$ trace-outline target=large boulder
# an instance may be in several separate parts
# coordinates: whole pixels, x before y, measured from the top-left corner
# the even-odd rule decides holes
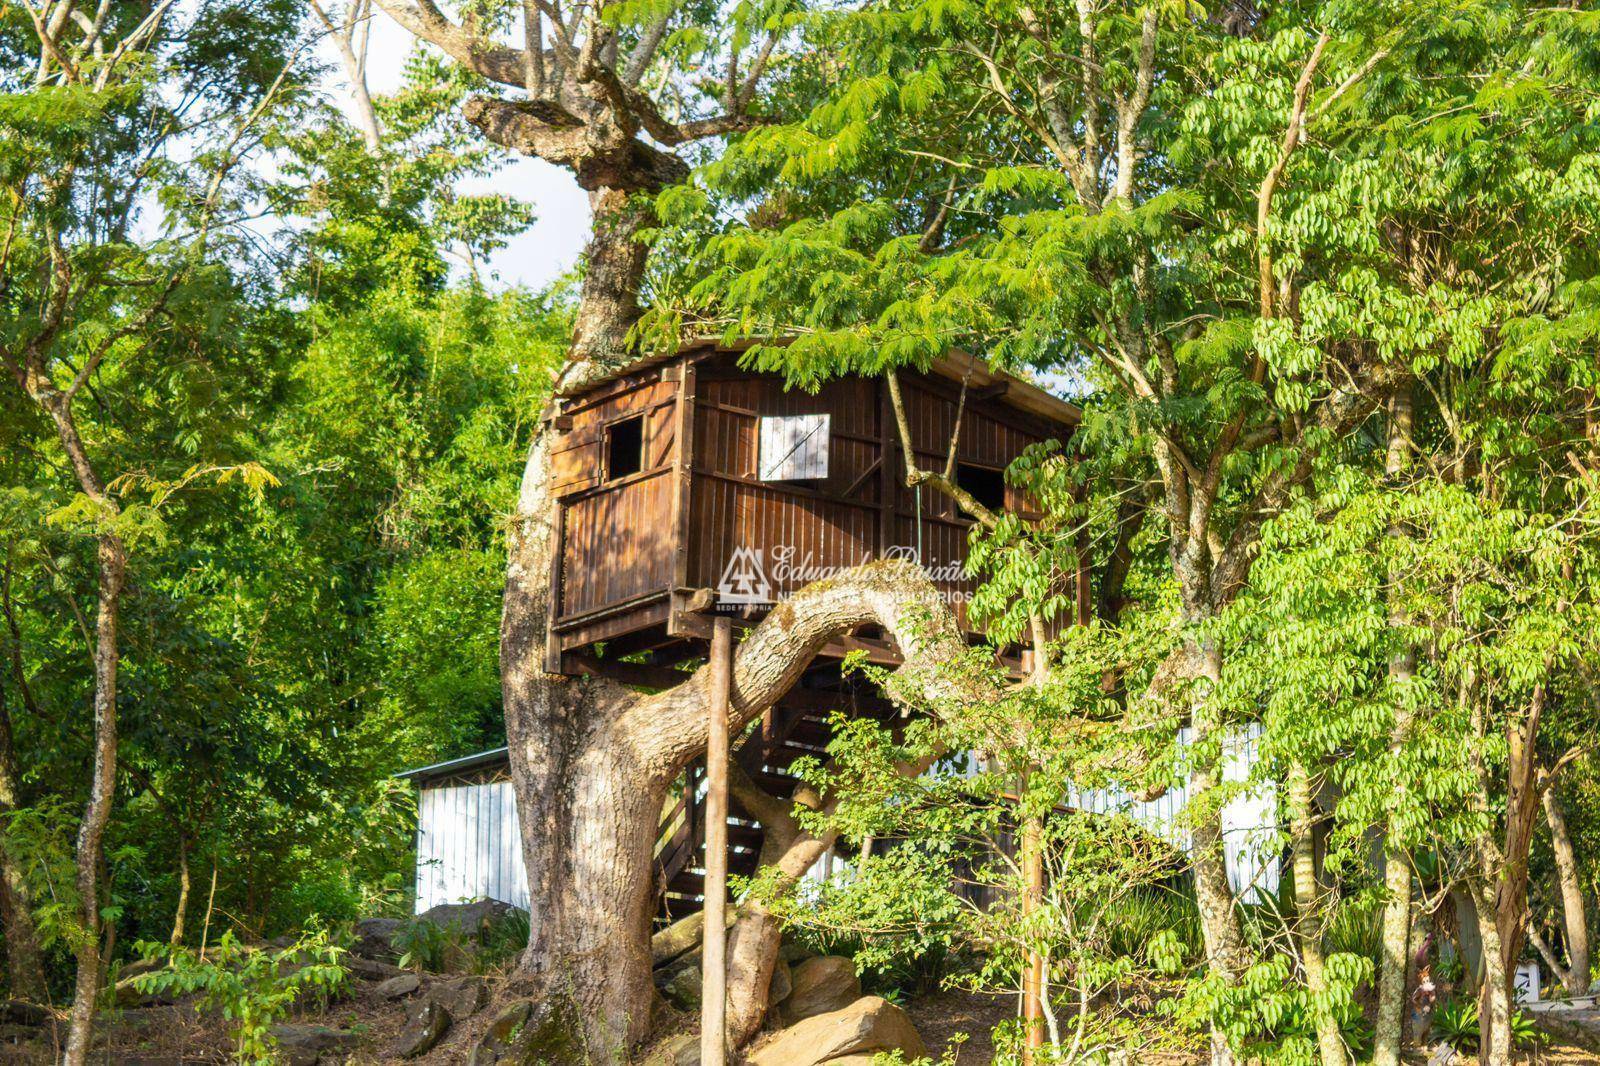
[[[525,1030],[526,1024],[533,1010],[528,1002],[518,1002],[508,1007],[492,1021],[469,1057],[469,1066],[484,1066],[512,1059],[517,1050],[516,1042]]]
[[[386,999],[399,999],[418,991],[421,986],[421,978],[415,973],[405,973],[386,980],[376,986],[375,991],[378,995]]]
[[[358,921],[354,929],[355,939],[349,950],[352,955],[391,963],[398,959],[400,952],[395,949],[392,940],[405,924],[402,920],[390,918],[366,918]]]
[[[780,1031],[748,1057],[749,1066],[815,1066],[852,1056],[871,1056],[877,1053],[900,1051],[908,1061],[928,1056],[927,1047],[904,1011],[880,997],[871,996],[859,999],[844,1009],[810,1017],[789,1028]]]
[[[277,1042],[278,1060],[290,1066],[315,1066],[322,1059],[342,1061],[358,1044],[360,1038],[354,1032],[317,1025],[278,1024],[272,1027],[271,1033]]]
[[[340,964],[356,978],[372,981],[384,981],[410,972],[390,963],[367,958],[348,951],[340,960]]]
[[[492,1022],[468,1057],[467,1066],[536,1066],[585,1062],[589,1060],[578,1039],[578,1023],[571,1018],[559,1015],[535,1023],[531,1004],[522,1002],[510,1005]]]
[[[417,918],[430,922],[443,928],[456,928],[463,934],[481,942],[496,927],[518,913],[519,909],[507,903],[487,897],[483,897],[470,902],[453,904],[440,904],[421,913]]]
[[[669,1038],[659,1044],[642,1062],[640,1066],[700,1066],[700,1036],[694,1033],[684,1033]]]
[[[689,1012],[698,1012],[702,1001],[703,979],[699,955],[682,960],[667,969],[657,973],[657,986],[668,1003],[679,1010]]]
[[[453,1021],[460,1022],[470,1017],[482,1008],[487,999],[487,988],[483,977],[469,976],[454,980],[436,983],[428,987],[425,997],[445,1009]]]
[[[655,932],[651,942],[652,968],[660,968],[672,962],[689,952],[698,950],[703,940],[704,930],[704,912],[695,912]],[[726,917],[726,926],[732,929],[738,918],[738,908],[729,908]]]
[[[840,1010],[859,999],[862,991],[853,960],[839,956],[821,956],[807,959],[791,966],[791,991],[778,1005],[779,1021],[789,1027],[807,1018]]]
[[[452,1019],[448,1011],[432,998],[422,998],[411,1013],[394,1046],[394,1054],[401,1058],[414,1058],[426,1053],[436,1045],[451,1025]]]
[[[776,960],[769,986],[768,1001],[769,1009],[775,1010],[778,1004],[790,996],[793,990],[792,969],[789,964],[780,958]]]

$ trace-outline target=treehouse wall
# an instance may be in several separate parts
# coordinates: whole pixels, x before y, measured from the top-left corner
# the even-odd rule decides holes
[[[621,377],[563,400],[557,416],[561,433],[552,456],[559,510],[557,590],[547,666],[569,671],[568,657],[601,641],[621,641],[621,650],[643,650],[675,637],[702,637],[699,614],[714,602],[737,605],[743,617],[753,618],[815,578],[874,559],[919,557],[966,627],[966,602],[976,586],[963,572],[971,521],[939,492],[906,489],[899,436],[887,388],[880,378],[842,377],[813,392],[787,388],[782,377],[740,369],[736,351],[705,347],[641,363]],[[960,419],[956,480],[995,510],[1025,508],[1019,493],[1004,484],[1003,470],[1031,444],[1071,433],[1076,411],[1015,378],[1001,381],[968,359],[968,395],[950,375],[902,373],[902,393],[913,449],[921,466],[942,471]],[[1023,393],[1032,411],[1013,399]]]

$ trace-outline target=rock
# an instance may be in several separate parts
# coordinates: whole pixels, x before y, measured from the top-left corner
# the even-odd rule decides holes
[[[166,993],[143,993],[135,980],[119,981],[112,993],[115,1004],[118,1009],[131,1010],[170,1005],[175,1001]],[[0,1021],[9,1021],[10,1004],[0,1005]]]
[[[514,1004],[501,1013],[490,1025],[469,1057],[469,1066],[487,1066],[501,1061],[511,1049],[514,1041],[521,1033],[531,1013],[531,1005],[525,1002]]]
[[[117,982],[120,983],[160,969],[167,965],[167,960],[159,957],[133,959],[120,967],[117,972]]]
[[[277,1042],[278,1060],[290,1066],[315,1066],[323,1056],[340,1057],[354,1050],[360,1040],[354,1032],[317,1025],[277,1024],[270,1029]]]
[[[780,1020],[786,1027],[808,1018],[840,1010],[861,998],[861,988],[853,960],[839,956],[823,956],[808,959],[792,967],[792,991],[779,1005]]]
[[[368,918],[357,921],[354,929],[355,941],[350,948],[350,954],[392,963],[398,959],[400,953],[393,948],[392,939],[405,924],[402,920],[389,918]]]
[[[686,952],[699,946],[703,938],[704,912],[695,912],[655,932],[651,939],[652,968],[658,968],[673,961]]]
[[[509,1007],[492,1023],[467,1060],[469,1066],[492,1066],[499,1063],[508,1066],[541,1066],[591,1061],[577,1037],[579,1026],[573,1019],[559,1016],[534,1023],[532,1004],[524,1002]]]
[[[460,1022],[472,1016],[483,1006],[487,998],[487,990],[483,977],[469,976],[450,981],[431,984],[426,993],[426,998],[444,1008],[453,1021]]]
[[[643,1062],[640,1066],[701,1066],[699,1034],[686,1033],[674,1036],[661,1043]]]
[[[688,952],[698,950],[703,939],[704,912],[695,912],[654,933],[651,940],[652,968],[661,968]],[[738,908],[728,908],[726,922],[728,928],[733,928],[738,918]]]
[[[779,955],[780,959],[792,966],[811,958],[816,957],[815,953],[793,941],[785,941],[780,944]]]
[[[353,953],[347,953],[339,960],[339,964],[349,971],[355,977],[366,980],[384,981],[410,972],[392,964],[357,955]]]
[[[1460,1056],[1451,1045],[1441,1042],[1434,1047],[1427,1061],[1427,1066],[1451,1066],[1459,1061]]]
[[[394,1047],[394,1054],[402,1058],[413,1058],[424,1054],[436,1045],[451,1025],[452,1020],[448,1011],[430,997],[419,1001],[417,1006],[412,1012]]]
[[[665,978],[659,986],[663,996],[671,1004],[680,1010],[694,1012],[699,1010],[702,998],[703,979],[698,959],[677,964],[665,973]]]
[[[463,935],[482,942],[484,935],[500,924],[519,912],[518,908],[495,899],[484,897],[467,903],[455,904],[440,904],[420,914],[418,918],[447,929],[453,927]]]
[[[927,1048],[904,1011],[878,996],[860,998],[844,1009],[810,1017],[780,1032],[748,1057],[749,1066],[815,1066],[855,1056],[869,1057],[878,1052],[901,1051],[908,1061],[927,1056]]]
[[[793,989],[792,968],[780,958],[776,961],[769,988],[768,1000],[769,1008],[774,1008],[785,999],[791,995]]]
[[[398,999],[416,992],[421,986],[421,981],[419,976],[413,973],[405,973],[385,980],[375,988],[375,993],[387,999]]]

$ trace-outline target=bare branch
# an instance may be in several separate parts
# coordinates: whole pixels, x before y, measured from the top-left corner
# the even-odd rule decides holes
[[[466,27],[452,23],[432,0],[377,0],[378,4],[403,27],[418,37],[436,46],[467,69],[502,84],[521,88],[525,86],[526,66],[522,50],[507,48],[484,39]]]
[[[1306,110],[1307,99],[1316,70],[1329,39],[1328,33],[1324,30],[1319,36],[1295,86],[1290,118],[1278,156],[1262,181],[1257,198],[1257,232],[1260,316],[1267,319],[1273,317],[1273,277],[1271,256],[1265,235],[1275,192],[1295,148],[1300,143]]]
[[[1138,122],[1148,105],[1154,81],[1154,63],[1158,21],[1156,9],[1152,6],[1144,12],[1134,89],[1130,97],[1118,99],[1117,172],[1114,196],[1119,201],[1131,203],[1135,173],[1139,156],[1136,133]]]

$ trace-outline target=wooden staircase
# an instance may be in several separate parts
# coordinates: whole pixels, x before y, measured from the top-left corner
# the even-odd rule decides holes
[[[800,779],[791,772],[796,762],[807,757],[828,761],[827,747],[835,734],[832,717],[840,709],[855,717],[869,717],[886,724],[895,721],[898,712],[891,703],[860,679],[841,679],[833,671],[831,677],[807,678],[734,742],[733,759],[761,787],[779,799],[790,797]],[[685,770],[683,788],[664,810],[656,848],[655,876],[659,900],[658,919],[668,923],[702,909],[704,901],[704,768],[698,763]],[[731,796],[727,826],[729,848],[728,865],[730,876],[751,877],[757,870],[764,832],[760,823]]]

